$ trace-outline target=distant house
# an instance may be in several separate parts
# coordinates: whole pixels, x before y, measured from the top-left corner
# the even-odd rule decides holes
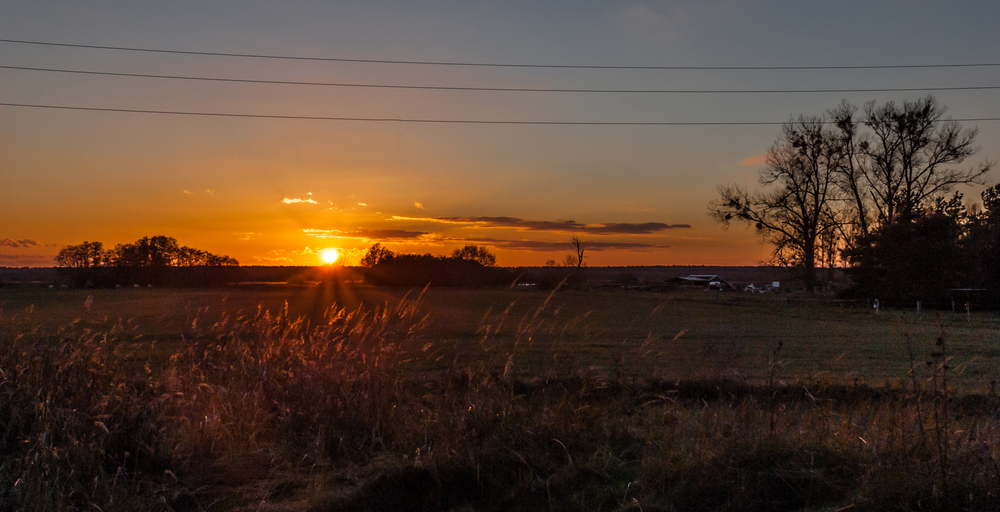
[[[676,277],[668,280],[668,283],[675,286],[692,287],[721,290],[730,290],[734,288],[729,282],[717,275],[690,275],[685,277]]]

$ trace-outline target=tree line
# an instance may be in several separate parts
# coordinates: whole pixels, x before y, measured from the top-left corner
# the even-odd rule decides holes
[[[361,259],[360,265],[365,268],[365,282],[370,284],[394,286],[422,287],[427,285],[438,286],[474,287],[510,284],[514,277],[507,271],[496,267],[496,255],[483,246],[469,245],[454,250],[450,256],[437,256],[430,254],[411,254],[397,253],[377,243],[369,248]]]
[[[175,238],[164,236],[142,237],[134,243],[118,244],[107,250],[100,241],[86,241],[77,245],[67,245],[60,250],[55,259],[75,286],[117,286],[126,285],[201,286],[219,284],[236,280],[239,262],[234,258],[180,245]]]
[[[1000,273],[995,269],[1000,243],[1000,185],[985,189],[981,203],[967,206],[962,193],[954,189],[962,185],[986,185],[985,180],[994,163],[966,164],[980,149],[976,144],[977,131],[945,118],[946,109],[931,96],[900,104],[867,102],[860,108],[845,101],[819,116],[801,116],[783,125],[779,137],[766,153],[765,164],[759,175],[760,189],[752,191],[738,185],[722,185],[708,209],[715,220],[727,226],[734,220],[752,227],[763,240],[773,245],[772,262],[793,268],[809,291],[820,283],[818,268],[846,268],[855,284],[850,293],[866,297],[882,296],[889,301],[942,301],[956,288],[986,288],[996,299],[1000,286]]]

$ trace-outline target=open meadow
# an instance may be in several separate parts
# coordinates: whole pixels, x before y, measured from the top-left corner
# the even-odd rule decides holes
[[[331,308],[348,312],[407,301],[415,302],[421,322],[413,337],[430,349],[410,354],[414,368],[438,371],[485,361],[515,355],[517,367],[529,375],[564,366],[645,378],[683,379],[717,377],[758,380],[772,375],[795,382],[908,386],[910,362],[925,364],[938,337],[944,337],[952,361],[953,385],[964,392],[986,392],[1000,376],[1000,315],[943,311],[885,310],[877,317],[870,307],[838,307],[785,294],[765,295],[695,291],[656,293],[619,290],[550,292],[532,290],[431,288],[427,291],[342,285],[215,289],[158,289],[52,290],[41,288],[6,289],[0,299],[0,306],[7,318],[31,308],[31,327],[44,337],[56,340],[65,329],[83,327],[99,332],[122,324],[152,361],[162,361],[184,345],[184,339],[225,319],[250,318],[262,310],[313,326],[324,324]]]
[[[0,509],[337,510],[993,510],[1000,502],[1000,430],[996,430],[1000,318],[995,313],[854,309],[791,296],[693,291],[658,293],[623,290],[396,289],[321,282],[318,286],[242,287],[219,289],[73,289],[7,288],[0,290],[0,433],[4,458],[0,468]]]

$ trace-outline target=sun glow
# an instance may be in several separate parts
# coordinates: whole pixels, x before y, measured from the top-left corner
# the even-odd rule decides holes
[[[325,249],[320,252],[320,256],[322,260],[326,264],[333,264],[338,260],[340,256],[340,252],[336,249]]]

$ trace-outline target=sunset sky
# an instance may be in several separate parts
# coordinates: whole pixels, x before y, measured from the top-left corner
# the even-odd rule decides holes
[[[395,251],[443,254],[468,243],[489,246],[502,266],[541,265],[568,255],[573,235],[588,243],[587,265],[755,265],[770,251],[741,225],[724,230],[707,216],[707,206],[721,183],[755,184],[764,153],[791,116],[820,114],[842,101],[901,101],[933,94],[966,127],[978,127],[981,151],[970,164],[1000,159],[1000,2],[617,1],[477,2],[284,1],[54,2],[0,0],[0,165],[0,266],[50,266],[59,247],[94,239],[109,246],[155,235],[172,236],[181,244],[235,257],[244,265],[321,264],[320,251],[337,247],[355,265],[364,249],[377,241]],[[869,68],[958,64],[994,64],[990,66]],[[979,188],[968,188],[965,197],[977,200]],[[127,51],[92,46],[168,51]],[[55,109],[77,107],[118,111]]]

